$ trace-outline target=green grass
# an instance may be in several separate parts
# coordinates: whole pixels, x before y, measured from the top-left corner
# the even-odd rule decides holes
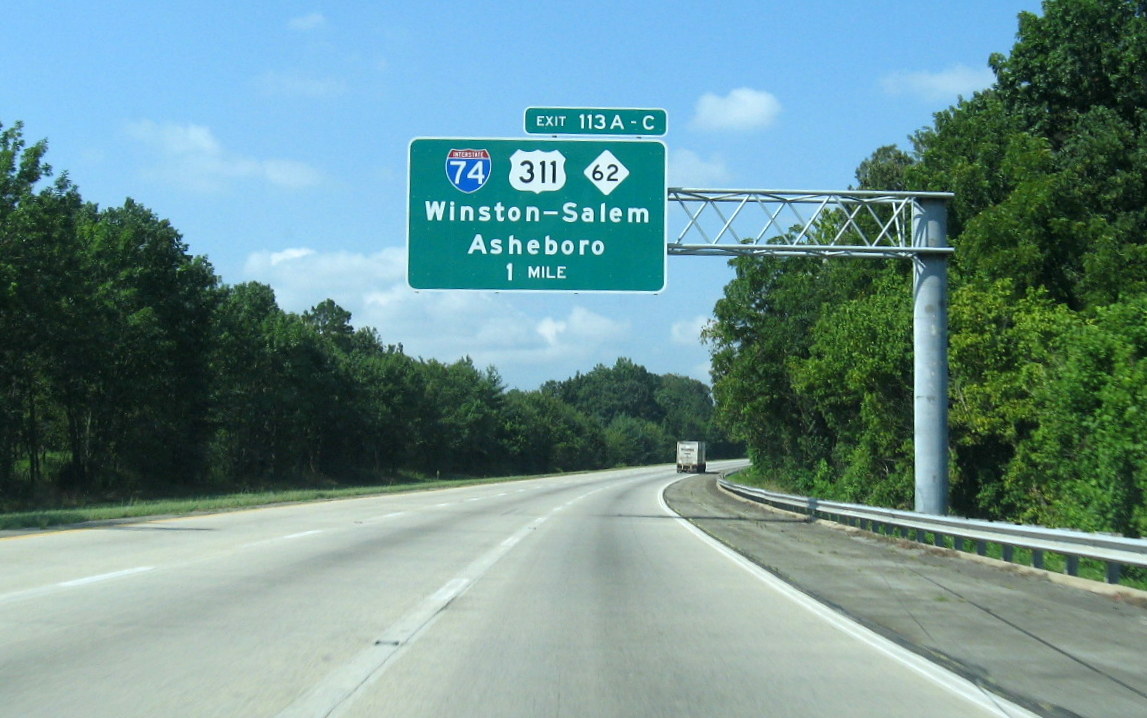
[[[329,500],[424,490],[444,489],[458,486],[521,480],[540,477],[534,476],[516,476],[486,479],[431,480],[382,486],[312,489],[296,489],[279,491],[249,492],[182,499],[155,500],[72,508],[35,510],[24,512],[0,514],[0,530],[42,529],[93,522],[164,516],[180,516],[201,513],[214,513],[286,503]]]

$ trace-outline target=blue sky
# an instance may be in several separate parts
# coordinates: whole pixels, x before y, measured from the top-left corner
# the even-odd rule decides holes
[[[87,201],[117,207],[129,196],[173,223],[195,255],[206,255],[227,285],[256,280],[273,286],[283,309],[300,312],[329,297],[351,312],[355,326],[375,326],[387,343],[402,343],[410,355],[452,361],[469,354],[479,366],[495,365],[508,386],[526,389],[626,356],[657,373],[679,373],[708,381],[708,351],[697,336],[732,272],[719,258],[670,257],[667,290],[657,295],[412,292],[405,283],[407,145],[415,137],[521,137],[526,107],[656,107],[668,111],[669,184],[703,188],[846,189],[858,164],[882,144],[909,146],[908,138],[938,111],[992,82],[987,56],[1012,49],[1019,11],[1040,12],[1038,0],[727,2],[433,2],[249,0],[234,3],[134,0],[7,0],[0,58],[7,75],[0,85],[0,123],[24,122],[27,141],[49,140],[48,162],[69,175]],[[668,233],[675,236],[685,224],[671,211]]]

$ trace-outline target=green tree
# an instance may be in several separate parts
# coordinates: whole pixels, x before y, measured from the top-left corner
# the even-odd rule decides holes
[[[1042,413],[1033,391],[1046,383],[1050,365],[1056,360],[1052,349],[1077,321],[1071,311],[1051,301],[1044,290],[1032,290],[1018,299],[1013,280],[1001,279],[988,286],[966,284],[952,293],[950,311],[951,430],[952,454],[952,507],[958,514],[994,519],[1013,518],[1018,514],[1017,502],[1003,492],[1003,478],[1014,460],[1017,451],[1039,425]]]
[[[83,210],[80,194],[64,174],[50,183],[53,171],[44,160],[47,150],[46,140],[28,146],[23,137],[22,123],[9,128],[0,127],[0,335],[5,339],[0,345],[0,496],[21,493],[15,482],[18,457],[24,457],[31,485],[42,480],[53,407],[50,368],[59,364],[55,349],[68,340],[68,328],[75,325],[76,288],[87,281],[79,264],[76,226]]]
[[[1036,523],[1142,536],[1147,530],[1147,449],[1142,439],[1147,428],[1147,310],[1147,295],[1099,309],[1094,319],[1075,322],[1057,336],[1053,349],[1056,359],[1046,370],[1046,380],[1035,386],[1035,398],[1041,419],[1028,441],[1020,443],[1015,460],[1009,465],[1004,487],[1020,518]]]
[[[1050,140],[1057,149],[1078,131],[1079,121],[1097,107],[1109,107],[1126,120],[1142,125],[1147,101],[1147,84],[1142,73],[1147,64],[1147,7],[1139,0],[1044,0],[1042,16],[1027,12],[1020,13],[1017,40],[1009,55],[994,54],[989,61],[996,73],[1000,95],[1026,128]]]
[[[505,428],[503,432],[508,461],[515,471],[534,473],[581,470],[603,468],[608,465],[604,431],[597,421],[558,399],[541,391],[527,392],[515,390],[507,393],[505,404]]]
[[[383,475],[393,477],[398,470],[416,464],[418,440],[428,425],[431,407],[422,366],[415,360],[405,355],[400,345],[384,345],[374,330],[364,327],[349,337],[350,352],[339,354],[339,371],[347,388],[341,406],[337,408],[337,420],[330,423],[332,456],[330,470],[345,475],[362,474],[366,479]]]
[[[905,174],[914,163],[913,156],[893,145],[886,145],[879,148],[868,158],[861,162],[855,173],[859,190],[901,191],[907,189]]]
[[[352,314],[329,298],[303,313],[303,320],[320,335],[332,342],[337,349],[343,352],[349,352],[352,348],[354,329],[351,324]]]
[[[427,469],[437,473],[477,476],[485,475],[502,462],[500,451],[504,443],[500,432],[504,425],[501,414],[504,397],[504,387],[495,369],[491,367],[483,371],[477,369],[470,358],[466,357],[451,364],[431,360],[425,363],[426,391],[433,414],[426,424],[420,449]]]
[[[611,420],[605,430],[606,455],[608,463],[613,466],[643,465],[673,461],[675,453],[675,438],[671,436],[658,424],[648,420],[623,414],[619,414]]]
[[[213,316],[210,405],[213,434],[211,444],[213,480],[220,485],[268,477],[280,464],[278,458],[280,450],[273,421],[280,412],[281,396],[277,379],[279,358],[273,354],[270,333],[283,316],[270,285],[245,283],[222,289],[219,304]]]
[[[600,364],[586,374],[579,374],[562,382],[552,381],[543,385],[542,390],[555,396],[607,424],[618,416],[640,417],[657,423],[664,419],[664,414],[655,397],[660,382],[658,377],[630,359],[622,357],[611,367]]]
[[[829,498],[907,508],[911,502],[913,452],[911,444],[913,418],[910,296],[907,279],[892,268],[885,272],[870,294],[826,306],[811,333],[812,340],[807,356],[791,357],[787,366],[794,389],[815,408],[827,431],[828,460],[838,478],[832,483],[818,486],[819,493]]]
[[[912,190],[953,192],[955,197],[948,204],[949,234],[953,240],[962,235],[964,226],[969,219],[1006,198],[1014,185],[1015,175],[1003,170],[1003,161],[1016,134],[1022,131],[1021,121],[1007,107],[996,92],[987,90],[935,115],[933,124],[916,132],[911,139],[916,162],[905,170],[905,187]],[[955,261],[960,262],[964,253],[957,253]]]
[[[202,477],[206,467],[208,372],[210,321],[215,307],[217,280],[207,261],[190,255],[179,233],[169,223],[129,198],[122,207],[90,212],[79,231],[86,259],[85,268],[90,284],[83,285],[85,311],[57,349],[56,380],[68,418],[74,468],[89,479],[95,470],[107,481],[123,477],[133,486],[150,484],[193,483]]]
[[[709,387],[695,379],[673,374],[660,376],[658,388],[654,391],[654,398],[664,418],[662,424],[666,434],[681,440],[703,440],[716,443],[721,438],[714,430],[712,424],[714,407]]]

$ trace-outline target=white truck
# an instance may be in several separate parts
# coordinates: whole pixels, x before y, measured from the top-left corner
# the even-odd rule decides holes
[[[702,473],[706,472],[705,441],[677,441],[676,465],[678,473]]]

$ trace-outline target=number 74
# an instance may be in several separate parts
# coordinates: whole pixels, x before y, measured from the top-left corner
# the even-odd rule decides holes
[[[483,163],[476,161],[473,162],[465,160],[448,160],[447,165],[452,168],[453,176],[453,181],[456,185],[461,182],[464,173],[465,178],[471,180],[475,181],[481,184],[485,182],[485,177]],[[466,169],[467,165],[472,165],[467,173]]]

